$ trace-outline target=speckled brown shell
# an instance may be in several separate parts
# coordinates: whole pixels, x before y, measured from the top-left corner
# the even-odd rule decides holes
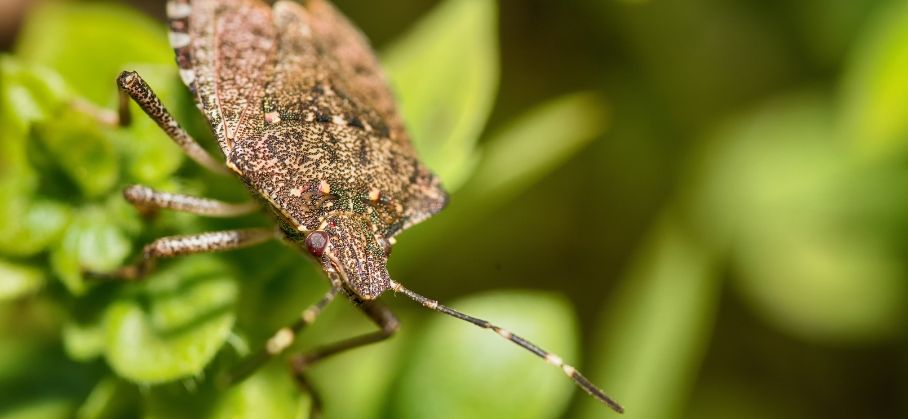
[[[356,292],[369,299],[387,289],[386,259],[380,242],[441,210],[448,199],[437,178],[418,160],[378,62],[364,36],[328,2],[311,0],[302,5],[289,1],[278,1],[272,7],[259,0],[171,0],[168,5],[172,44],[184,83],[196,94],[197,103],[209,121],[229,168],[236,172],[254,194],[269,203],[289,238],[301,239],[307,231],[322,230],[330,232],[334,255],[339,261],[322,260],[325,269],[341,269]]]

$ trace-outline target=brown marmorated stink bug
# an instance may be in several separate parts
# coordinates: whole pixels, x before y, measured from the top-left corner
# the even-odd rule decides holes
[[[232,230],[161,238],[144,247],[142,261],[108,275],[114,279],[139,280],[152,270],[157,259],[199,253],[232,250],[279,238],[308,252],[320,265],[330,281],[330,290],[291,324],[277,331],[257,354],[247,358],[227,379],[236,383],[288,348],[300,331],[315,320],[324,307],[342,292],[378,326],[380,330],[290,358],[293,375],[307,389],[302,370],[325,357],[391,337],[399,327],[398,319],[375,300],[387,290],[398,292],[431,309],[490,330],[558,367],[581,388],[619,413],[624,409],[561,358],[494,324],[462,313],[416,293],[391,279],[385,265],[396,234],[442,210],[448,198],[439,181],[417,158],[384,77],[365,37],[341,14],[324,0],[309,0],[303,4],[282,0],[271,6],[260,0],[169,0],[167,7],[171,41],[181,76],[213,130],[226,161],[222,165],[182,129],[137,72],[123,72],[117,80],[120,91],[119,123],[129,123],[128,98],[132,98],[194,161],[215,172],[232,173],[242,180],[255,198],[274,215],[279,228]],[[161,192],[137,184],[123,191],[127,200],[142,210],[168,209],[208,216],[237,216],[258,210],[258,203],[232,204],[204,198]]]

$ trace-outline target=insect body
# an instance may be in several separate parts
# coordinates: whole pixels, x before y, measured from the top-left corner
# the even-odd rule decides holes
[[[279,228],[234,230],[161,238],[145,247],[142,262],[119,270],[114,276],[135,280],[145,275],[159,258],[247,247],[278,237],[305,250],[319,262],[332,286],[320,301],[303,311],[296,321],[275,333],[258,354],[246,360],[225,380],[235,383],[287,348],[300,330],[315,320],[323,308],[341,292],[381,328],[376,332],[330,345],[290,359],[296,378],[305,386],[304,368],[325,357],[390,337],[400,326],[391,312],[374,300],[390,289],[401,293],[426,307],[491,330],[557,366],[587,392],[620,412],[621,407],[558,357],[493,324],[458,312],[412,291],[391,279],[385,265],[396,234],[442,210],[448,199],[437,178],[417,158],[378,63],[363,35],[326,1],[311,0],[302,5],[289,1],[278,1],[272,7],[259,0],[170,0],[167,5],[170,34],[181,76],[213,130],[228,170],[238,176],[257,200],[275,215]],[[125,72],[117,79],[121,91],[120,120],[125,124],[129,119],[127,103],[130,96],[199,164],[222,173],[225,166],[212,157],[181,128],[137,73]],[[254,211],[258,206],[159,192],[140,185],[126,189],[125,198],[141,209],[172,209],[210,216],[232,216]]]

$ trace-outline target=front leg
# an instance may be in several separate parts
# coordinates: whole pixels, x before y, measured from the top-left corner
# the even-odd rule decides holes
[[[122,126],[128,125],[131,119],[129,108],[129,98],[135,101],[146,114],[160,126],[165,133],[179,145],[189,157],[204,167],[216,173],[227,173],[224,164],[216,160],[189,135],[179,124],[165,107],[157,96],[137,72],[123,71],[116,80],[120,92],[119,97],[118,123]]]

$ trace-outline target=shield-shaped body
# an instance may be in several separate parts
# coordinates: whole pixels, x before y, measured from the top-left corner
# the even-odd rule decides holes
[[[194,93],[198,105],[209,121],[229,168],[274,212],[287,238],[301,243],[309,231],[326,231],[335,261],[328,260],[328,255],[320,256],[323,268],[340,270],[347,286],[361,298],[373,299],[389,288],[390,281],[386,266],[389,241],[401,231],[441,210],[448,199],[437,178],[418,160],[378,62],[364,36],[331,5],[320,0],[310,0],[303,5],[290,1],[279,1],[272,7],[259,0],[173,0],[167,5],[172,39],[182,79]]]

